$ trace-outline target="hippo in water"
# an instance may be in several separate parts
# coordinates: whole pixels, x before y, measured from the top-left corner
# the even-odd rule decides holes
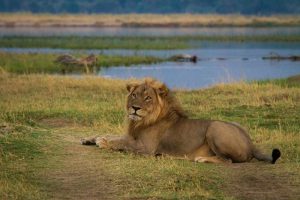
[[[191,62],[196,63],[198,59],[196,55],[182,54],[178,54],[180,55],[175,55],[171,57],[170,56],[170,60],[178,62]]]

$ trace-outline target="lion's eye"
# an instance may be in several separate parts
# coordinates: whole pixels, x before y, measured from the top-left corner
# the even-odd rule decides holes
[[[135,99],[136,98],[136,94],[134,92],[131,96],[133,96],[131,97]]]
[[[149,96],[148,95],[145,99],[145,101],[149,101],[153,99]]]

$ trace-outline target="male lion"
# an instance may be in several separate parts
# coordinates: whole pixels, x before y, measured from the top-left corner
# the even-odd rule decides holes
[[[245,129],[235,123],[226,122],[215,120],[188,119],[179,104],[165,84],[153,79],[146,79],[141,83],[134,83],[126,85],[129,93],[127,100],[128,126],[127,134],[123,136],[118,136],[96,137],[88,139],[82,139],[80,144],[87,145],[97,144],[100,148],[105,148],[120,151],[127,151],[135,153],[150,155],[169,155],[200,162],[215,163],[247,162],[254,158],[261,161],[269,162],[274,164],[281,154],[278,149],[273,149],[272,155],[266,155],[260,152],[252,143],[250,138]]]

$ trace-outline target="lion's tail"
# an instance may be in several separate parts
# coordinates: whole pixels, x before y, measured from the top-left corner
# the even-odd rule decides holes
[[[269,163],[275,164],[275,163],[277,160],[281,155],[281,153],[279,149],[273,149],[272,154],[273,155],[267,155],[263,153],[259,150],[255,148],[254,148],[253,153],[253,155],[257,160],[262,161],[271,162]]]
[[[97,137],[93,137],[89,138],[84,138],[80,140],[80,144],[85,145],[96,145],[96,141]]]

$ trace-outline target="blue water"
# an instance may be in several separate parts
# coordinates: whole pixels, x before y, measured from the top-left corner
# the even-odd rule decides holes
[[[219,48],[217,49],[197,49],[185,50],[163,51],[164,55],[173,55],[177,53],[186,53],[196,55],[201,59],[196,63],[182,63],[170,62],[151,65],[143,65],[131,67],[118,67],[102,68],[98,73],[99,75],[112,78],[119,78],[124,79],[131,78],[154,77],[167,83],[170,87],[175,88],[195,89],[210,86],[219,83],[223,83],[240,81],[261,80],[268,79],[283,78],[298,74],[300,74],[300,62],[295,62],[287,60],[281,61],[263,60],[262,57],[270,54],[271,53],[276,53],[284,56],[295,55],[300,55],[300,48],[296,49],[282,49],[278,48],[270,49],[260,49],[250,48],[246,49],[224,48]],[[149,54],[154,55],[162,52],[151,51]]]
[[[191,43],[192,49],[174,50],[126,50],[122,49],[110,50],[97,50],[93,49],[85,50],[56,49],[42,48],[0,48],[0,52],[26,53],[85,54],[100,54],[121,55],[125,56],[134,55],[145,55],[166,58],[176,54],[187,54],[196,55],[200,60],[196,64],[192,63],[183,63],[169,62],[150,65],[143,65],[127,67],[123,66],[119,67],[101,68],[95,74],[111,78],[126,79],[131,78],[154,77],[167,83],[170,87],[175,88],[195,89],[210,86],[219,83],[225,83],[229,82],[282,78],[298,74],[300,74],[300,62],[263,60],[262,57],[275,53],[283,56],[300,55],[300,42],[280,42],[218,42],[200,41]],[[110,28],[75,28],[56,28],[32,28],[28,27],[8,28],[0,28],[0,36],[16,35],[33,36],[50,36],[54,35],[59,36],[75,35],[84,36],[130,36],[134,35],[161,36],[184,35],[287,35],[300,34],[300,27],[249,28],[251,27],[223,28],[118,28],[114,27]]]
[[[287,61],[275,62],[256,60],[251,60],[246,61],[238,60],[216,61],[201,61],[196,64],[188,63],[165,63],[149,66],[121,67],[104,68],[99,71],[99,75],[111,78],[120,78],[122,79],[133,78],[154,77],[166,83],[172,88],[194,89],[206,87],[219,83],[224,83],[240,81],[259,80],[289,77],[296,74],[300,74],[300,65],[299,63]]]
[[[228,47],[228,44],[214,44],[205,48],[182,50],[143,50],[139,51],[129,50],[84,50],[80,51],[57,49],[20,49],[12,48],[6,49],[2,48],[0,51],[23,53],[79,53],[111,54],[116,55],[147,55],[163,57],[165,58],[177,54],[189,54],[196,55],[200,60],[196,63],[182,63],[170,62],[147,65],[141,65],[128,67],[124,66],[105,68],[101,68],[95,74],[111,78],[124,79],[133,78],[154,77],[167,83],[170,87],[175,88],[196,89],[210,86],[219,83],[223,83],[239,81],[243,80],[247,81],[252,80],[258,80],[279,78],[283,78],[294,75],[300,74],[300,62],[284,61],[279,61],[263,60],[262,57],[270,55],[270,53],[276,53],[283,56],[300,55],[300,45],[296,43],[294,44],[284,43],[268,44],[259,44],[255,45],[246,43],[241,45],[233,44]]]

